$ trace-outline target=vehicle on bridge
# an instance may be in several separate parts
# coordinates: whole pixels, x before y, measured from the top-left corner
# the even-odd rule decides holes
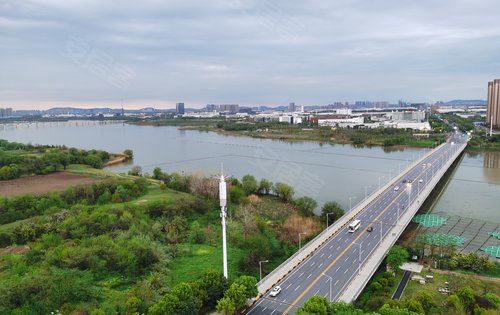
[[[399,189],[398,185],[397,187],[396,185],[394,188],[394,191],[398,191]]]
[[[372,232],[373,231],[373,227],[371,226],[370,225],[367,229],[367,232]]]
[[[348,232],[350,233],[354,233],[360,226],[361,221],[359,220],[354,220],[348,227]]]
[[[281,287],[279,286],[274,287],[271,291],[270,294],[271,297],[276,297],[281,291]]]

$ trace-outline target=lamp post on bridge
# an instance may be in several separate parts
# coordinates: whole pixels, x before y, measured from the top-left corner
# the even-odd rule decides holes
[[[259,261],[259,281],[263,280],[262,279],[262,263],[266,263],[270,261],[266,260],[262,260],[264,261]]]
[[[409,184],[407,189],[408,191],[408,209],[410,209],[411,199],[411,194],[412,186],[413,185]]]
[[[352,242],[354,243],[352,244],[355,244],[359,246],[358,252],[359,250],[358,266],[358,275],[360,274],[361,262],[361,243]]]
[[[373,186],[369,185],[365,185],[365,201],[367,198],[367,188],[371,188]]]
[[[383,234],[383,222],[380,220],[374,220],[380,223],[380,242],[382,242]]]
[[[303,232],[299,233],[299,252],[301,249],[301,237],[302,235],[306,235],[306,232]]]
[[[327,223],[326,221],[327,225],[327,230],[329,226],[329,215],[333,214],[333,212],[331,213],[327,213],[326,215]]]
[[[350,207],[349,208],[349,212],[351,212],[352,208],[352,199],[354,198],[358,198],[355,196],[351,196],[353,197],[349,197],[349,203]]]
[[[331,304],[332,301],[332,284],[333,278],[331,276],[327,275],[324,273],[322,273],[322,275],[328,278],[330,283],[329,296],[329,300]]]

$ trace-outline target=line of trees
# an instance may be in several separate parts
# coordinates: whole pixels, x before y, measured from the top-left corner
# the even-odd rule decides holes
[[[97,204],[101,205],[109,203],[116,203],[131,200],[140,196],[146,193],[149,185],[146,179],[140,178],[133,181],[112,179],[90,185],[86,185],[71,187],[60,193],[51,193],[37,197],[29,194],[10,198],[4,197],[0,197],[0,224],[4,224],[27,218],[33,216],[42,214],[51,209],[56,209],[67,208],[72,205],[79,203],[89,204],[90,205]]]
[[[241,182],[236,178],[230,179],[228,190],[229,200],[235,204],[240,204],[244,198],[254,194],[261,195],[273,195],[279,197],[282,201],[292,203],[298,208],[302,216],[311,217],[315,215],[314,211],[318,205],[316,201],[310,197],[305,196],[294,199],[295,193],[294,188],[285,183],[281,182],[274,183],[264,178],[259,181],[252,175],[248,174],[242,177]],[[162,181],[164,186],[174,190],[193,193],[207,197],[216,198],[218,195],[218,186],[216,181],[211,178],[205,178],[191,175],[185,176],[175,172],[170,174],[162,172],[161,168],[157,167],[153,171],[152,177]],[[327,202],[322,206],[320,217],[322,221],[326,223],[328,214],[328,222],[332,223],[339,219],[346,211],[336,202]]]

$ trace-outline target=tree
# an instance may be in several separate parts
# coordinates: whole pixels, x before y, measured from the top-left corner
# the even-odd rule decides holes
[[[217,302],[216,310],[219,312],[223,312],[224,314],[229,315],[235,314],[236,310],[236,306],[234,302],[228,297],[224,297]]]
[[[460,289],[456,292],[456,293],[462,304],[469,314],[472,314],[476,305],[476,302],[473,290],[469,287],[464,287]]]
[[[430,311],[435,305],[433,298],[428,292],[421,292],[416,298],[420,303],[422,306],[425,313],[429,313]]]
[[[153,171],[153,178],[159,180],[163,178],[163,173],[160,167],[155,167]]]
[[[204,303],[207,307],[212,308],[216,305],[217,301],[223,297],[225,292],[229,286],[227,279],[223,275],[222,273],[213,270],[209,270],[204,272],[201,277],[198,281],[201,289],[205,291],[206,293],[203,300]]]
[[[141,176],[142,174],[142,168],[140,166],[136,165],[132,167],[131,170],[129,170],[128,174],[134,176]]]
[[[258,191],[260,194],[264,194],[266,195],[270,194],[270,192],[272,188],[273,185],[272,182],[268,181],[267,179],[263,178],[260,182],[259,184]]]
[[[409,299],[405,301],[405,308],[409,310],[410,311],[420,314],[425,314],[425,312],[422,305],[418,300],[413,299]]]
[[[172,314],[187,315],[196,315],[201,307],[201,300],[196,296],[195,296],[193,288],[189,284],[185,283],[181,283],[176,285],[170,294],[166,294],[160,301],[149,308],[149,314],[154,315]]]
[[[256,179],[255,180],[254,176],[248,174],[242,177],[242,188],[246,195],[256,194],[258,187]]]
[[[266,259],[272,255],[271,249],[269,245],[269,240],[262,235],[254,234],[246,238],[243,242],[243,248],[245,248],[247,253],[243,261],[244,261],[245,266],[253,266],[257,265],[259,260]]]
[[[216,307],[217,311],[224,312],[229,315],[234,313],[246,304],[246,297],[247,289],[243,284],[233,283],[230,287],[225,293],[223,299],[219,300]]]
[[[70,157],[65,153],[61,153],[59,156],[59,162],[63,167],[66,171],[67,166],[70,164]]]
[[[247,299],[252,298],[257,296],[258,292],[256,284],[257,284],[257,280],[255,277],[249,276],[240,276],[240,277],[236,279],[233,283],[235,283],[241,285],[245,287],[246,291],[245,295]]]
[[[301,307],[297,310],[296,314],[299,315],[328,315],[329,313],[330,306],[328,301],[324,297],[320,296],[313,296]]]
[[[187,221],[185,217],[177,215],[173,219],[169,221],[165,227],[166,235],[167,240],[172,244],[172,255],[175,257],[177,254],[177,245],[183,240],[186,235],[187,229]]]
[[[239,204],[244,196],[244,192],[243,191],[240,187],[236,186],[232,186],[229,190],[229,198],[232,203]]]
[[[328,202],[323,205],[321,212],[321,217],[322,221],[326,223],[326,218],[328,213],[332,213],[328,216],[328,220],[330,224],[334,222],[344,215],[344,211],[340,205],[336,202]]]
[[[133,155],[134,155],[132,150],[128,149],[124,151],[124,155],[126,155],[128,159],[133,159]]]
[[[280,198],[284,201],[288,202],[292,200],[294,195],[294,190],[290,185],[280,182],[279,182],[274,185],[274,190],[278,196]]]
[[[317,202],[313,199],[311,197],[305,196],[297,199],[296,199],[295,203],[299,209],[301,214],[304,216],[313,216],[314,214],[314,210],[317,206]]]
[[[353,304],[352,303],[340,302],[335,302],[330,304],[330,314],[341,315],[363,315],[364,313],[362,310],[355,308]]]
[[[386,261],[389,266],[394,272],[409,259],[409,255],[408,251],[404,248],[400,246],[396,245],[394,245],[390,250],[388,254],[387,253]]]
[[[419,313],[416,313],[404,308],[401,308],[397,306],[392,306],[386,302],[379,310],[380,315],[419,315]]]

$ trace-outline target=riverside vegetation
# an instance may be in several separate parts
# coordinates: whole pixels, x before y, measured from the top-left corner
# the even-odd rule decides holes
[[[264,138],[291,141],[315,141],[327,143],[335,143],[361,145],[378,145],[388,147],[398,145],[424,147],[434,146],[444,141],[444,136],[441,131],[431,133],[424,136],[417,134],[411,130],[402,130],[390,128],[365,129],[320,127],[312,124],[306,123],[299,125],[285,123],[271,122],[254,122],[231,120],[226,121],[219,118],[202,119],[188,118],[162,119],[156,118],[137,121],[131,121],[131,123],[142,125],[163,126],[177,126],[186,129],[190,129],[204,131],[213,131],[224,134],[249,136],[257,138]]]
[[[248,298],[256,296],[256,277],[259,273],[258,260],[270,260],[263,267],[264,274],[273,269],[298,249],[297,234],[306,231],[306,239],[315,236],[324,226],[320,218],[314,215],[315,201],[307,197],[295,199],[293,188],[283,183],[272,183],[265,179],[257,181],[252,175],[245,175],[241,181],[233,178],[228,185],[229,203],[228,208],[229,282],[218,271],[222,263],[221,232],[217,194],[217,182],[210,178],[195,175],[185,176],[175,173],[167,174],[156,168],[151,176],[111,175],[103,171],[88,169],[94,175],[101,175],[103,179],[93,184],[71,187],[63,191],[36,196],[28,195],[0,199],[0,314],[46,314],[58,311],[63,314],[191,314],[206,313],[215,309],[231,314],[243,306]],[[85,170],[84,166],[68,165],[67,169]],[[325,211],[329,212],[338,205],[330,203]],[[337,209],[337,215],[343,215],[342,209]]]
[[[0,139],[0,180],[7,180],[35,174],[42,175],[59,171],[61,168],[66,169],[69,164],[82,164],[90,166],[94,168],[101,168],[109,161],[120,157],[123,161],[132,158],[133,154],[131,150],[127,150],[121,155],[113,154],[100,150],[84,150],[62,146],[35,145],[12,142]]]

